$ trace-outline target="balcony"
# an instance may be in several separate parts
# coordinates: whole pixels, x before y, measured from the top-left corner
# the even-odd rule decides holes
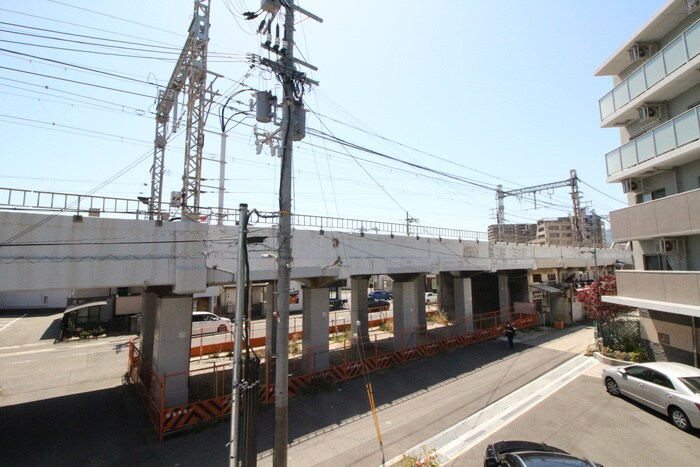
[[[651,169],[660,169],[666,164],[669,168],[687,163],[700,158],[700,107],[696,107],[686,112],[642,135],[605,155],[608,181],[612,182],[639,175]]]
[[[694,271],[621,271],[616,271],[618,295],[603,297],[603,301],[639,308],[643,308],[662,311],[690,316],[700,316],[700,272]]]
[[[606,127],[624,125],[638,118],[636,107],[642,103],[641,95],[647,93],[642,100],[649,101],[662,101],[672,98],[700,82],[700,77],[696,71],[700,58],[700,21],[698,21],[654,55],[607,94],[599,100],[599,106],[601,121],[601,126]],[[677,73],[671,79],[667,79],[672,73]],[[653,92],[647,94],[653,88]]]
[[[670,196],[610,212],[610,224],[614,241],[619,242],[657,238],[667,236],[680,236],[700,234],[700,189],[690,191]]]

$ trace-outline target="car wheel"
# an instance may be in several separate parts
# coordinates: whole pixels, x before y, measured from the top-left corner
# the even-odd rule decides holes
[[[687,416],[682,410],[674,406],[669,408],[669,413],[672,423],[678,428],[684,431],[688,431],[691,426]]]
[[[606,389],[609,394],[615,396],[619,396],[620,394],[620,390],[618,385],[613,378],[610,377],[606,378],[605,383]]]
[[[218,326],[218,332],[226,332],[228,328],[227,327],[226,325],[222,324]]]

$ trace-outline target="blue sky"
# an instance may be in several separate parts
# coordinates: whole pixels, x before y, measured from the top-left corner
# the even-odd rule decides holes
[[[664,4],[663,0],[619,0],[498,2],[490,1],[310,1],[297,2],[325,20],[320,24],[297,14],[296,55],[320,69],[308,75],[321,83],[303,95],[308,112],[306,138],[294,147],[294,209],[296,213],[402,223],[408,213],[423,225],[483,231],[495,221],[495,187],[500,183],[506,190],[566,180],[576,168],[585,205],[602,215],[626,205],[620,184],[606,184],[604,154],[620,145],[617,129],[600,129],[597,100],[612,88],[611,78],[592,76],[596,69]],[[2,140],[0,186],[6,187],[130,198],[150,194],[155,98],[158,87],[167,83],[185,38],[193,10],[192,0],[97,2],[84,0],[0,2],[0,136]],[[254,32],[260,20],[246,22],[240,13],[258,8],[258,0],[211,0],[210,70],[222,75],[213,85],[219,103],[244,86],[281,93],[279,83],[263,68],[250,68],[245,53],[267,56]],[[241,202],[262,211],[276,211],[280,159],[271,155],[268,147],[256,155],[253,117],[228,126],[225,206],[236,209]],[[541,218],[568,215],[571,203],[567,188],[538,194],[536,206],[531,197],[505,199],[507,222],[533,222]],[[202,197],[202,206],[217,206],[219,140],[218,105],[214,104],[206,127],[204,174],[210,192]],[[183,135],[170,140],[165,162],[164,194],[180,189],[184,165]],[[318,130],[372,151],[350,149],[318,137]],[[250,99],[247,92],[235,97],[240,108]],[[96,47],[106,39],[122,48]]]

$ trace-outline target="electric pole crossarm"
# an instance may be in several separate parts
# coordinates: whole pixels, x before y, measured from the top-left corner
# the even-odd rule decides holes
[[[293,66],[286,65],[266,58],[261,58],[261,65],[269,67],[273,72],[282,76],[289,76],[291,79],[302,82],[307,82],[314,85],[318,85],[318,82],[308,78],[305,73],[295,70]]]
[[[282,54],[282,51],[278,47],[272,46],[266,43],[261,43],[261,47],[267,50],[277,54]],[[308,68],[314,71],[318,71],[318,67],[317,67],[299,59],[293,57],[293,62],[299,64]],[[262,64],[269,66],[269,64]],[[268,59],[262,59],[265,60],[270,60]]]

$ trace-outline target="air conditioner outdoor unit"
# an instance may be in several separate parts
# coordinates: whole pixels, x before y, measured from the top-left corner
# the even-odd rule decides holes
[[[689,14],[695,11],[700,5],[700,0],[687,0],[687,4],[688,12]]]
[[[622,185],[623,193],[627,193],[631,191],[632,191],[631,184],[631,179],[625,179],[623,180],[622,181]]]
[[[661,104],[644,104],[638,108],[638,111],[640,123],[646,123],[660,119],[663,110]]]
[[[679,249],[679,240],[659,239],[655,239],[655,252],[659,254],[665,254],[678,253]]]
[[[646,190],[647,187],[645,182],[640,179],[625,179],[622,181],[623,193],[634,192],[638,192]]]
[[[647,58],[651,53],[651,47],[646,44],[635,44],[628,50],[629,56],[631,61],[634,62],[641,59]]]

